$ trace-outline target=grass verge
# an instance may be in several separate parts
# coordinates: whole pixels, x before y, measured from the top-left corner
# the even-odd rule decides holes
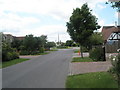
[[[78,53],[80,51],[78,50],[74,50],[74,53]]]
[[[3,68],[16,64],[29,60],[30,59],[25,59],[21,58],[19,59],[15,59],[10,61],[2,62],[2,64],[0,68]]]
[[[107,72],[95,72],[93,73],[82,74],[78,75],[68,76],[66,83],[66,88],[118,88],[118,85],[116,80],[115,82],[115,78],[112,76],[113,75]]]
[[[87,57],[82,58],[80,57],[74,57],[72,61],[73,62],[93,62],[93,60],[91,58]]]

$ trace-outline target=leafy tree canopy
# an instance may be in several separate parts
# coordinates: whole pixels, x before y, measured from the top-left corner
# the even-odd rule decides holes
[[[97,22],[97,18],[93,15],[92,15],[91,11],[93,11],[89,9],[87,3],[85,3],[81,8],[77,8],[73,10],[72,16],[70,18],[69,22],[67,22],[67,31],[73,40],[81,45],[84,45],[87,40],[89,37],[90,36],[92,35],[93,31],[99,29],[100,27]]]
[[[111,4],[111,7],[116,8],[119,13],[120,11],[120,1],[116,2],[106,2],[106,4]]]

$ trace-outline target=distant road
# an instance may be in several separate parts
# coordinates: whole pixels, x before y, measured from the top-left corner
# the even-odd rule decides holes
[[[3,69],[3,88],[65,88],[65,81],[67,76],[69,72],[69,63],[72,57],[73,50],[71,49],[64,49],[59,51],[51,52],[51,53],[47,55],[43,55],[28,61],[26,61],[22,63],[8,67]]]

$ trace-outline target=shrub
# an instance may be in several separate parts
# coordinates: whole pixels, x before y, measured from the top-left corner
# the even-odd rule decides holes
[[[112,65],[113,67],[108,71],[116,75],[117,77],[118,84],[119,86],[119,90],[120,88],[120,54],[117,56],[116,56],[112,57],[114,56],[110,57],[111,59]]]
[[[29,55],[30,54],[29,51],[25,50],[21,50],[20,53],[20,55]]]
[[[2,61],[7,61],[12,60],[18,58],[19,58],[19,56],[16,51],[16,48],[11,48],[9,44],[5,43],[2,43]]]
[[[3,53],[2,56],[2,61],[8,61],[19,58],[19,54],[15,52],[5,52],[7,53]]]
[[[69,48],[67,46],[57,46],[58,49],[62,49]]]
[[[82,47],[82,51],[84,52],[88,52],[89,51],[86,47]]]
[[[89,54],[90,54],[90,58],[91,58],[95,61],[104,61],[104,53],[102,48],[101,47],[97,47],[93,49],[92,49]]]
[[[112,67],[113,65],[112,69],[113,71],[111,72],[118,73],[120,74],[120,55],[117,56],[111,57]]]
[[[16,59],[19,58],[19,54],[15,52],[12,52],[12,59]]]
[[[44,53],[45,50],[42,46],[39,50],[40,53]]]

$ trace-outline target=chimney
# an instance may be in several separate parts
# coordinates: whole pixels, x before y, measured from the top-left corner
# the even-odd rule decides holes
[[[115,27],[117,27],[117,21],[115,21]]]

